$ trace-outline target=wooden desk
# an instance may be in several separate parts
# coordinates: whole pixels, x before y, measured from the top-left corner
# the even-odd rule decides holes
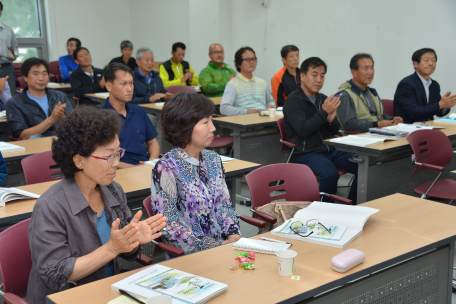
[[[296,303],[310,299],[304,303],[425,303],[451,303],[451,284],[455,237],[454,220],[456,213],[456,207],[400,194],[396,194],[364,204],[381,210],[373,215],[364,226],[364,232],[347,247],[362,250],[366,255],[366,261],[345,273],[338,273],[330,269],[330,258],[344,250],[335,248],[273,236],[268,233],[263,235],[292,243],[291,249],[297,251],[297,271],[301,278],[297,281],[278,275],[275,255],[257,254],[255,271],[228,270],[229,264],[235,264],[236,251],[231,250],[231,244],[170,260],[160,264],[228,284],[229,288],[226,292],[210,301],[210,303]],[[106,303],[121,294],[110,289],[112,284],[140,270],[135,270],[48,296],[47,303]],[[332,289],[336,290],[325,294],[319,295]],[[422,223],[436,223],[431,226]],[[349,285],[348,282],[360,280]]]
[[[64,92],[72,92],[72,89],[70,84],[57,83],[47,84],[47,88]]]
[[[106,97],[106,92],[101,92],[99,93],[94,93],[86,94],[83,96],[90,98],[92,101],[97,102],[103,104],[105,104],[104,103],[106,99],[109,95],[109,93]]]
[[[356,158],[358,165],[358,188],[357,203],[360,204],[364,202],[398,192],[405,194],[414,195],[414,189],[420,184],[433,180],[435,176],[427,170],[421,171],[412,175],[414,165],[411,161],[411,156],[413,152],[405,137],[395,141],[386,141],[385,143],[364,147],[359,147],[336,143],[326,140],[328,144],[333,146],[339,150],[359,154]],[[430,124],[446,128],[439,130],[447,135],[451,142],[453,147],[456,147],[456,124],[429,121]],[[456,169],[456,160],[454,157],[440,178],[449,178],[449,171]]]
[[[280,134],[278,128],[277,121],[282,116],[277,116],[272,118],[268,116],[261,116],[258,114],[245,114],[247,115],[230,116],[214,118],[213,121],[215,125],[221,128],[230,130],[229,134],[233,137],[234,141],[233,145],[235,158],[258,163],[265,165],[286,162],[288,151],[280,152]]]
[[[41,138],[29,140],[23,140],[11,142],[12,144],[26,148],[25,150],[5,153],[2,154],[7,164],[8,175],[4,182],[2,186],[5,187],[15,187],[25,185],[25,179],[22,168],[21,164],[21,160],[26,157],[35,154],[51,150],[52,142],[53,137],[44,137],[46,138]]]
[[[117,175],[114,180],[120,184],[126,194],[128,200],[130,203],[133,199],[144,198],[150,195],[151,180],[153,167],[145,165],[118,170]],[[6,203],[6,206],[0,208],[0,225],[4,225],[8,223],[22,220],[30,217],[37,199],[27,199],[25,200],[17,200]],[[238,160],[228,162],[224,165],[226,176],[237,180],[242,175],[252,171],[261,165]],[[23,186],[17,188],[41,195],[51,186],[59,181],[48,182]],[[234,181],[231,191],[233,198],[239,189],[235,188]]]

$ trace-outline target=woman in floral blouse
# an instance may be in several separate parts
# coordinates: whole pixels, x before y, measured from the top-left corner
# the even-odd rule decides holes
[[[238,219],[233,209],[225,179],[225,175],[220,156],[216,152],[204,149],[211,144],[215,129],[211,117],[215,110],[213,102],[203,95],[190,93],[179,93],[174,95],[165,103],[161,116],[161,126],[165,140],[173,144],[175,148],[165,154],[153,169],[151,190],[152,196],[152,208],[155,213],[160,213],[167,218],[167,225],[163,230],[162,238],[166,242],[181,248],[187,253],[191,253],[211,248],[240,239],[240,229]]]

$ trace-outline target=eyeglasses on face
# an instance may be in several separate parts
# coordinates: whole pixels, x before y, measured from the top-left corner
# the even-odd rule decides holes
[[[331,233],[331,230],[327,228],[316,219],[311,219],[313,220],[309,220],[305,223],[299,221],[291,224],[290,229],[295,233],[303,237],[305,237],[309,236],[313,233],[315,229],[323,229],[327,231],[329,233]]]
[[[122,158],[125,154],[125,149],[121,148],[120,147],[119,151],[106,157],[97,157],[99,156],[89,155],[89,156],[94,158],[96,159],[100,159],[105,160],[109,163],[111,163],[115,162],[116,159],[118,159]]]
[[[246,62],[256,62],[257,60],[256,56],[255,58],[243,58],[242,60]]]
[[[224,51],[213,51],[209,53],[216,54],[224,54]]]

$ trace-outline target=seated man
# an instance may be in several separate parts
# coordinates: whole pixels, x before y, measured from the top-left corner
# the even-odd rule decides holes
[[[92,66],[92,59],[90,54],[87,48],[82,47],[75,50],[73,54],[75,60],[80,66],[71,74],[70,79],[71,86],[76,97],[80,98],[80,104],[95,105],[97,104],[87,97],[85,97],[85,94],[101,92],[105,92],[105,81],[103,77],[103,71],[99,69]]]
[[[111,63],[104,68],[104,76],[106,80],[106,87],[110,95],[99,109],[111,109],[117,111],[123,123],[122,129],[119,135],[120,147],[126,150],[125,154],[120,160],[118,167],[119,169],[130,167],[141,164],[145,161],[159,158],[160,149],[159,144],[156,138],[158,134],[148,117],[145,111],[141,106],[130,104],[133,94],[133,76],[130,68],[124,64],[116,63]],[[149,147],[146,153],[144,142]]]
[[[21,72],[24,79],[27,83],[27,88],[21,93],[16,95],[7,102],[6,106],[8,123],[11,130],[12,136],[22,139],[30,139],[50,136],[54,136],[54,126],[56,122],[66,116],[64,115],[73,109],[67,97],[63,92],[47,89],[49,78],[49,66],[47,61],[33,57],[24,61],[21,67]]]
[[[122,56],[114,58],[109,62],[111,63],[115,62],[124,64],[128,66],[133,72],[137,66],[137,65],[136,61],[134,57],[132,57],[133,48],[133,44],[128,40],[123,40],[120,45]]]
[[[133,98],[131,101],[132,104],[140,104],[163,101],[171,96],[172,94],[167,92],[160,77],[158,72],[152,70],[154,66],[154,56],[152,51],[147,48],[140,48],[136,54],[137,58],[136,62],[137,64],[137,68],[133,70],[133,77],[134,85]]]
[[[450,108],[456,104],[456,94],[451,96],[451,92],[447,92],[442,98],[440,94],[440,88],[439,83],[429,77],[436,69],[437,56],[435,50],[428,48],[423,48],[415,52],[412,56],[412,61],[415,69],[415,73],[402,79],[398,85],[394,97],[394,114],[403,117],[405,123],[409,123],[429,121],[434,119],[434,115],[441,117],[446,115],[450,112]]]
[[[285,101],[290,94],[294,91],[300,87],[300,83],[299,54],[299,50],[296,46],[292,45],[288,45],[283,47],[281,51],[282,61],[284,65],[282,69],[280,70],[272,77],[271,82],[272,95],[276,101],[276,105],[279,107],[283,107]]]
[[[353,79],[344,83],[339,87],[341,104],[337,112],[337,116],[343,130],[361,132],[368,132],[369,128],[380,128],[404,122],[401,117],[390,117],[385,112],[380,98],[376,90],[367,86],[372,83],[374,76],[374,62],[371,55],[367,54],[357,54],[350,60],[350,67]]]
[[[202,89],[204,93],[207,97],[219,97],[223,95],[226,86],[229,81],[233,79],[236,75],[235,71],[227,66],[229,65],[224,62],[224,49],[220,44],[216,43],[210,45],[209,50],[209,56],[210,60],[207,67],[202,70],[199,75],[199,82]]]
[[[171,53],[173,57],[169,60],[164,62],[160,67],[159,73],[162,80],[165,88],[172,86],[198,86],[198,78],[196,74],[190,64],[186,61],[184,61],[186,46],[182,42],[178,42],[173,44]]]
[[[227,83],[221,102],[220,107],[221,114],[227,116],[258,113],[261,111],[270,109],[275,107],[275,101],[272,97],[271,93],[264,80],[253,76],[253,72],[256,69],[257,61],[256,55],[253,49],[249,47],[241,47],[235,54],[235,58],[236,70],[240,73]]]
[[[81,42],[79,39],[75,38],[69,38],[67,42],[66,48],[68,53],[68,55],[62,56],[59,58],[59,66],[60,72],[62,76],[62,82],[65,83],[69,83],[70,81],[70,77],[73,71],[75,71],[79,66],[76,62],[73,56],[73,54],[76,49],[81,47]]]
[[[0,78],[0,111],[2,111],[6,109],[6,105],[9,100],[10,100],[12,96],[11,91],[9,86],[8,81],[9,76],[5,76],[7,77]]]
[[[340,125],[335,117],[341,102],[339,98],[332,95],[328,97],[319,93],[324,83],[327,66],[320,58],[312,57],[305,60],[301,65],[300,75],[301,81],[300,88],[289,95],[283,109],[284,115],[284,125],[287,141],[297,144],[290,161],[307,165],[314,173],[320,177],[320,191],[330,194],[336,194],[339,176],[338,169],[344,170],[355,175],[348,198],[356,204],[357,190],[357,164],[349,161],[351,153],[335,150],[333,146],[327,145],[323,140],[335,137],[339,130]],[[328,202],[333,200],[324,197]]]

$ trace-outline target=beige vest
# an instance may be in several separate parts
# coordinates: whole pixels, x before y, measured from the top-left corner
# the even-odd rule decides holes
[[[383,107],[379,105],[381,102],[378,96],[373,95],[372,92],[368,91],[374,103],[376,109],[377,115],[376,117],[372,116],[368,107],[367,102],[363,95],[363,94],[358,95],[351,90],[351,88],[343,90],[349,94],[354,103],[356,111],[356,118],[374,122],[383,120]],[[345,130],[338,116],[337,116],[341,129]]]

